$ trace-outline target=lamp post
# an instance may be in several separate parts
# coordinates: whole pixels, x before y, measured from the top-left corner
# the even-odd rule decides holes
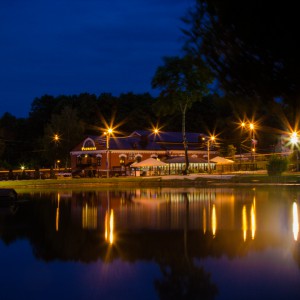
[[[56,166],[58,170],[59,172],[60,170],[60,160],[56,160]]]
[[[293,147],[293,151],[294,149],[294,147],[298,148],[299,138],[298,134],[295,130],[294,132],[292,132],[290,137],[290,141]],[[298,171],[298,149],[296,149],[296,171]]]
[[[57,133],[56,135],[55,133],[54,138],[55,143],[57,143],[59,141],[59,137]]]
[[[211,173],[210,162],[210,142],[214,142],[215,138],[214,136],[210,136],[210,137],[207,141],[207,151],[208,167],[208,173]]]
[[[241,131],[240,136],[240,143],[239,147],[240,161],[240,165],[242,161],[242,138],[244,130],[245,130],[246,124],[243,120],[240,124]]]
[[[106,137],[106,160],[107,174],[107,178],[109,178],[110,166],[109,154],[109,150],[110,144],[109,146],[110,138],[111,134],[113,133],[113,129],[112,128],[108,128],[106,132],[105,131]]]
[[[58,160],[57,162],[58,150],[58,145],[60,138],[58,134],[54,134],[53,139],[53,140],[55,144],[55,163],[54,167],[56,170],[57,166],[57,164]]]
[[[255,129],[254,123],[250,123],[249,126],[249,127],[251,134],[251,144],[253,147],[251,149],[251,156],[253,152],[253,161],[255,161],[255,153],[256,149],[255,148],[256,142],[255,137],[255,133],[254,129]]]

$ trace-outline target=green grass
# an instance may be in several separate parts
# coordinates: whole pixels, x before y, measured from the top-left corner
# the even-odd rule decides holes
[[[159,178],[152,178],[130,177],[122,178],[89,178],[71,179],[73,178],[65,179],[47,179],[25,180],[14,180],[0,181],[0,188],[44,188],[42,187],[49,188],[78,187],[78,186],[82,187],[87,186],[115,186],[128,184],[131,185],[139,185],[147,183],[151,184],[152,183],[159,182],[162,180]]]
[[[170,179],[166,180],[162,177],[154,177],[150,178],[146,177],[126,177],[104,178],[88,178],[48,179],[26,180],[16,180],[0,181],[0,188],[13,188],[17,190],[30,189],[48,190],[55,189],[69,189],[98,188],[116,188],[148,186],[195,186],[219,184],[226,184],[230,185],[235,184],[282,184],[300,184],[300,174],[295,173],[291,174],[286,173],[281,176],[272,176],[257,174],[242,174],[236,175],[230,179],[209,178],[204,178],[200,177],[194,180],[189,180],[188,176],[181,179]]]
[[[240,175],[233,177],[231,181],[233,182],[240,183],[255,183],[253,182],[262,183],[281,183],[285,184],[292,183],[300,183],[300,174],[291,174],[287,173],[280,176],[271,176],[259,174],[254,174]]]

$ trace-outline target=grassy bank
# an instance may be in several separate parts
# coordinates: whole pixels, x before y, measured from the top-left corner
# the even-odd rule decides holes
[[[195,177],[189,176],[183,176],[147,177],[130,177],[108,178],[82,178],[74,179],[70,178],[66,179],[17,180],[5,181],[0,181],[0,188],[29,189],[36,189],[40,190],[49,189],[58,189],[66,188],[70,189],[98,187],[99,188],[113,188],[159,186],[200,186],[223,185],[229,185],[227,186],[248,184],[255,185],[260,185],[264,184],[268,185],[277,184],[289,184],[300,185],[300,174],[285,174],[281,176],[270,176],[262,174],[240,174],[231,176],[221,175],[204,176],[199,175]]]

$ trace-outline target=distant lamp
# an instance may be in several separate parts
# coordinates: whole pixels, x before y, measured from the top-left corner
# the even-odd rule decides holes
[[[292,145],[296,145],[299,141],[299,138],[297,132],[295,132],[295,131],[291,133],[290,141]]]
[[[252,134],[251,138],[251,142],[253,146],[252,151],[253,155],[252,158],[254,162],[255,160],[256,144],[257,142],[255,138],[255,124],[251,122],[249,125],[249,128]]]
[[[297,148],[299,145],[299,139],[298,132],[294,131],[291,133],[290,140],[291,145],[292,143],[293,149],[296,145]],[[296,149],[296,170],[297,172],[299,168],[298,167],[298,149]]]
[[[208,166],[208,170],[209,174],[211,172],[210,161],[210,143],[213,143],[215,140],[215,136],[212,135],[212,137],[211,135],[207,141],[207,152]]]
[[[110,141],[110,137],[113,133],[113,128],[109,127],[106,132],[103,133],[106,135],[106,151],[107,157],[106,155],[107,173],[107,178],[109,178],[110,167],[109,156],[109,152],[110,144],[109,146]]]

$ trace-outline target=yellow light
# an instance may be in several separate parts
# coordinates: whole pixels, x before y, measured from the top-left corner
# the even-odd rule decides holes
[[[253,203],[251,207],[251,235],[252,240],[254,240],[255,236],[256,228],[256,212],[255,203],[255,199],[254,197]]]
[[[298,239],[299,227],[298,210],[297,203],[295,202],[293,202],[293,230],[294,240],[297,241]]]
[[[58,134],[54,134],[53,139],[53,140],[55,143],[57,145],[60,139],[60,136]]]
[[[111,211],[107,211],[105,215],[105,239],[108,243],[112,245],[114,241],[114,214],[113,210],[109,210]]]
[[[108,211],[106,211],[105,216],[105,239],[107,242],[108,236],[108,227],[109,229],[108,220],[109,215],[108,217]]]
[[[213,237],[215,237],[217,228],[217,222],[216,209],[215,204],[213,204],[212,209],[212,231]]]
[[[159,133],[159,129],[155,128],[154,128],[153,132],[155,133],[153,134],[158,134]]]
[[[96,147],[82,147],[82,149],[81,147],[82,151],[87,151],[96,150]]]
[[[297,132],[295,132],[295,131],[291,133],[291,135],[290,140],[292,144],[297,144],[299,140]]]
[[[114,238],[114,215],[113,210],[111,210],[110,219],[110,229],[109,240],[110,244],[113,244]]]
[[[242,222],[243,238],[245,242],[247,238],[247,232],[248,228],[247,221],[247,216],[246,207],[247,206],[243,205],[242,212]]]
[[[206,225],[207,221],[206,214],[206,210],[204,206],[203,211],[203,229],[204,235],[206,232],[206,228],[207,230]]]
[[[112,134],[113,133],[113,129],[112,128],[108,128],[107,132],[108,134]]]
[[[59,211],[60,197],[60,193],[58,193],[57,199],[58,201],[56,211],[56,231],[59,231]]]
[[[249,125],[250,130],[254,130],[254,125],[255,124],[251,123]]]
[[[242,122],[241,125],[242,128],[245,128],[246,124],[245,122]]]
[[[92,205],[87,204],[89,203],[85,203],[85,206],[82,207],[82,228],[92,229],[96,229],[97,227],[97,221],[98,211],[96,206],[92,204]]]

